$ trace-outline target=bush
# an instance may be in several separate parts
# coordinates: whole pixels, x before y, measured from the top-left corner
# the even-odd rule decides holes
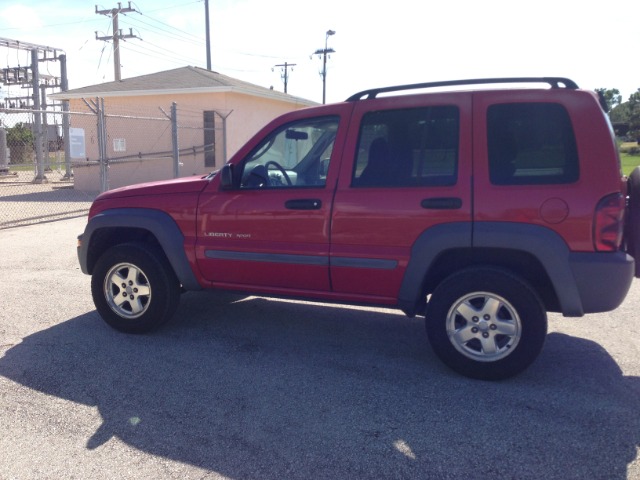
[[[7,145],[11,152],[11,163],[14,164],[29,163],[33,161],[33,153],[35,141],[34,135],[30,128],[22,123],[18,123],[15,125],[7,129],[7,137],[6,135]]]
[[[627,151],[628,154],[631,155],[635,156],[636,155],[640,155],[640,146],[633,146],[635,147],[630,147]]]
[[[7,129],[7,142],[8,146],[17,145],[26,145],[33,146],[35,138],[33,133],[30,128],[26,126],[21,122],[12,127]]]
[[[630,142],[624,144],[620,146],[620,152],[629,155],[633,156],[640,155],[640,146],[637,145]]]

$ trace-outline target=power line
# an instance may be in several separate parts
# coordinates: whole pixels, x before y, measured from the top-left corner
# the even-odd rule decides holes
[[[137,9],[137,13],[144,16],[150,20],[168,27],[179,32],[180,32],[197,40],[201,40],[196,36],[189,32],[180,29],[174,26],[152,17],[147,14],[142,12],[138,5],[134,1],[134,5]],[[184,7],[184,5],[178,5],[173,7],[169,7],[162,9],[150,10],[152,11],[156,11],[179,7]],[[192,3],[200,3],[200,1]]]
[[[168,35],[176,39],[193,44],[197,45],[201,45],[204,41],[195,36],[189,35],[194,38],[192,38],[174,33],[169,30],[155,26],[150,23],[146,22],[141,19],[130,16],[125,16],[127,20],[132,22],[142,24],[156,31],[162,32],[163,35]],[[180,29],[175,29],[179,32],[183,32]]]
[[[192,5],[197,3],[201,3],[204,1],[202,0],[197,0],[192,2],[186,3],[182,3],[155,9],[148,10],[151,12],[161,11],[166,10],[178,8],[183,9],[188,5]],[[135,4],[137,8],[137,6],[134,1],[134,6]]]
[[[126,47],[133,52],[141,54],[146,54],[160,59],[169,61],[172,63],[183,65],[187,65],[190,64],[190,60],[195,60],[193,59],[185,59],[184,56],[177,53],[168,51],[164,49],[149,42],[144,42],[144,44],[137,44],[137,48],[130,46]],[[148,48],[146,45],[150,45],[156,48]],[[158,48],[162,50],[155,49]]]

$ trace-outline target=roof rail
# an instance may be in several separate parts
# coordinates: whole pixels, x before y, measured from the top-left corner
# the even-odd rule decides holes
[[[579,89],[578,85],[573,81],[569,79],[560,77],[515,77],[511,78],[496,78],[474,79],[446,81],[420,83],[377,88],[362,91],[353,95],[346,100],[349,101],[356,101],[364,99],[372,99],[376,98],[378,94],[383,93],[417,89],[467,85],[494,84],[517,83],[544,83],[548,84],[553,88]]]

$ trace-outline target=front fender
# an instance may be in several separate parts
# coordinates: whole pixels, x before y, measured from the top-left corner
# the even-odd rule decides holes
[[[187,290],[200,290],[200,286],[188,260],[185,250],[184,237],[180,229],[172,217],[166,213],[158,210],[141,208],[118,208],[103,211],[91,218],[87,224],[83,234],[79,236],[78,257],[82,272],[86,274],[91,274],[88,258],[94,234],[103,228],[132,228],[145,230],[151,233],[156,238],[181,284]]]

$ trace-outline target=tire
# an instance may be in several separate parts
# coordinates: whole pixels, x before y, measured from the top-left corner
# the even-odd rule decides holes
[[[629,176],[627,182],[628,203],[627,216],[625,223],[625,240],[627,253],[636,260],[635,277],[640,276],[640,167],[636,167]]]
[[[467,377],[485,380],[503,380],[524,371],[538,356],[543,346],[547,330],[546,310],[535,291],[521,278],[505,270],[489,267],[476,267],[463,270],[449,276],[435,289],[427,305],[426,328],[429,341],[436,355],[451,369]]]
[[[161,251],[151,246],[141,243],[128,243],[115,246],[104,252],[95,265],[91,280],[92,297],[97,310],[106,323],[115,329],[127,333],[146,333],[155,329],[166,323],[174,314],[179,302],[180,292],[180,285],[172,269]]]

